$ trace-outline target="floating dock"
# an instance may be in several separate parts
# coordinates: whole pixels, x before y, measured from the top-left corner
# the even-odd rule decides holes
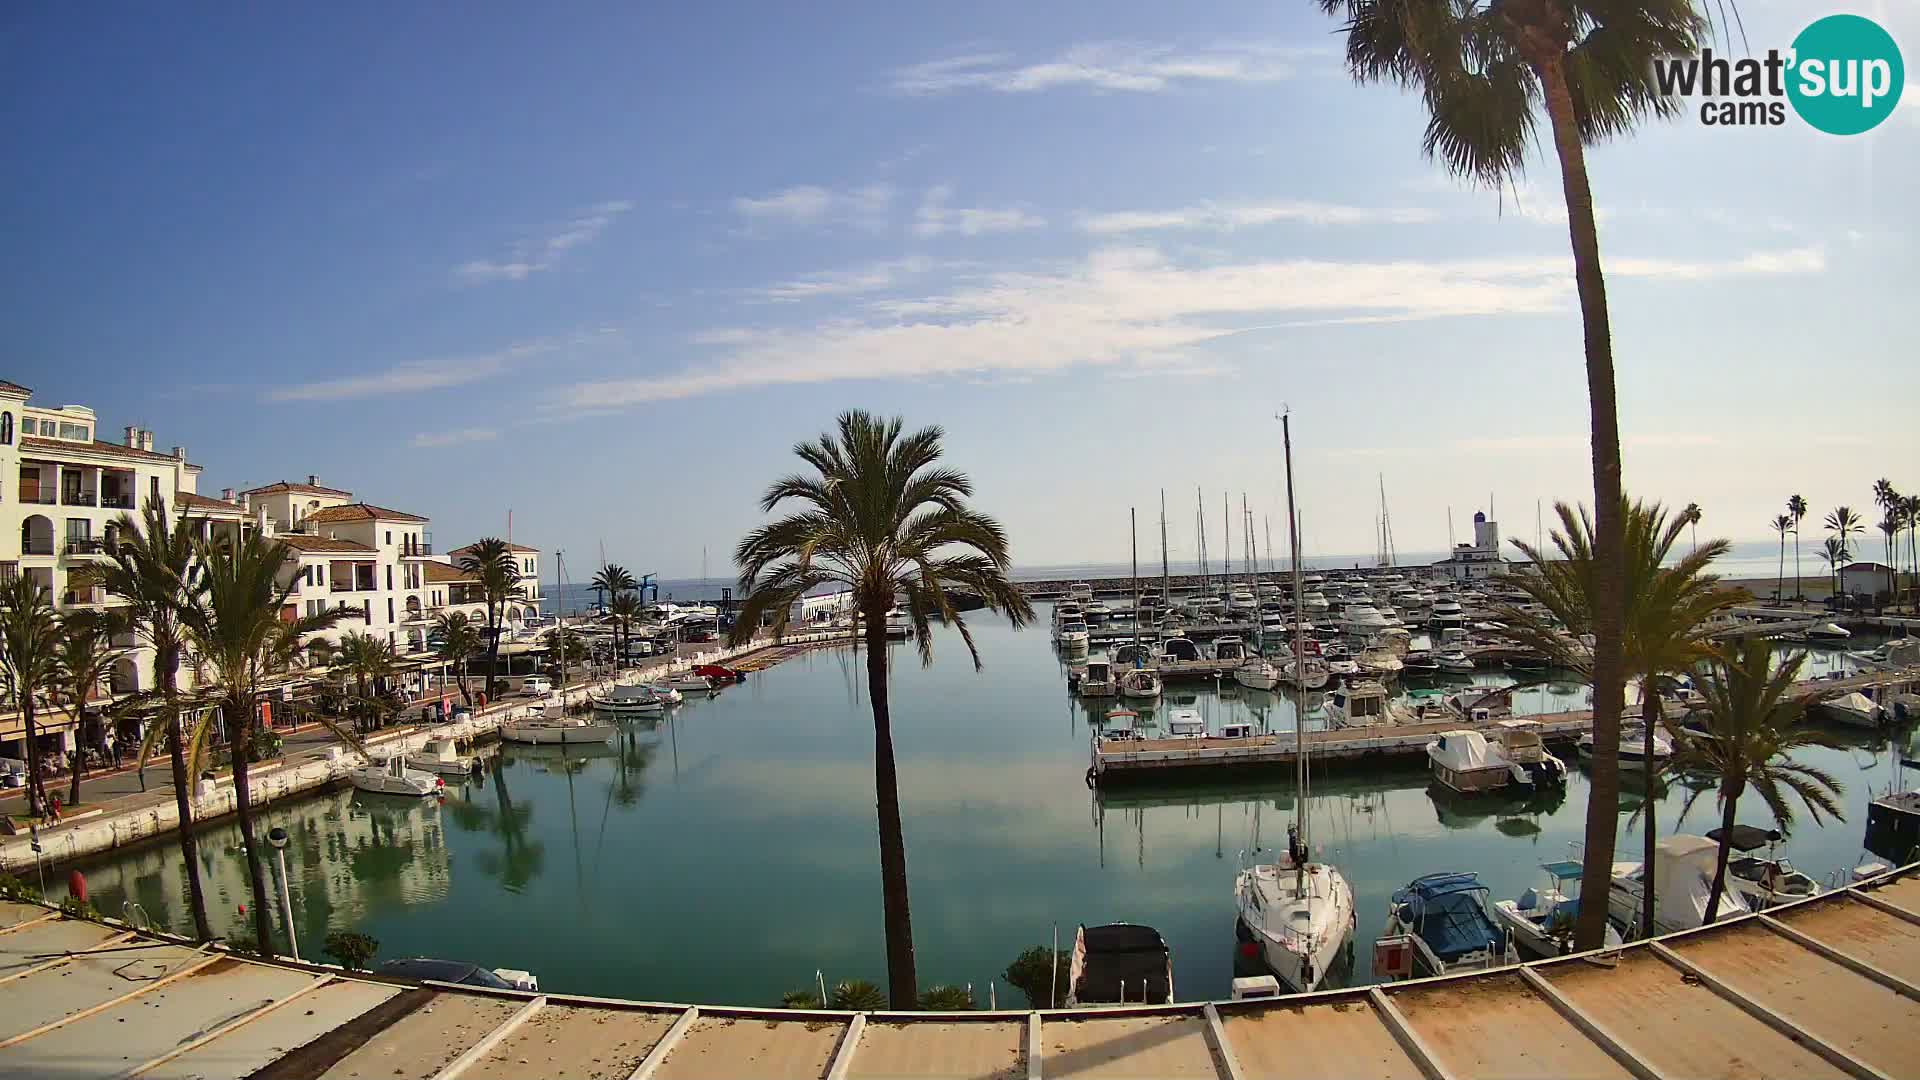
[[[73,920],[40,906],[0,901],[0,1078],[394,1078],[398,1080],[673,1080],[743,1076],[837,1080],[858,1077],[983,1078],[1334,1078],[1364,1076],[1443,1080],[1528,1076],[1584,1077],[1821,1076],[1879,1079],[1920,1075],[1920,865],[1793,904],[1621,948],[1475,973],[1267,1000],[1039,1011],[858,1013],[674,1004],[388,980],[319,965],[260,961],[111,923]]]

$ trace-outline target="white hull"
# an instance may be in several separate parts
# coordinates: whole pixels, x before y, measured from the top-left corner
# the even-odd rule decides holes
[[[434,795],[442,789],[442,784],[437,776],[408,769],[397,771],[390,765],[370,765],[349,770],[348,779],[356,789],[373,793],[420,797]]]
[[[1570,928],[1565,934],[1551,934],[1519,908],[1514,900],[1499,900],[1493,904],[1492,915],[1497,925],[1509,934],[1520,951],[1529,957],[1552,958],[1572,951]],[[1604,948],[1619,948],[1623,942],[1618,930],[1610,921],[1605,927]]]
[[[1234,680],[1240,685],[1255,689],[1272,690],[1280,683],[1279,672],[1271,664],[1258,664],[1242,665],[1234,670]]]
[[[664,710],[666,702],[660,699],[638,699],[596,698],[591,700],[596,712],[616,716],[635,716],[645,714],[657,714]]]
[[[1336,868],[1322,863],[1307,864],[1307,897],[1294,896],[1295,868],[1285,864],[1262,864],[1240,872],[1235,883],[1235,900],[1241,923],[1252,933],[1266,963],[1280,981],[1299,993],[1315,991],[1348,943],[1356,921],[1352,888]]]
[[[714,689],[713,683],[707,677],[694,675],[681,675],[669,679],[666,685],[675,691],[709,693]]]
[[[618,731],[614,723],[599,721],[555,721],[536,719],[508,722],[501,725],[500,732],[502,739],[511,742],[535,745],[556,745],[604,743]]]

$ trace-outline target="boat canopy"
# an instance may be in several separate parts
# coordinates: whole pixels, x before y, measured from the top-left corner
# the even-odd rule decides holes
[[[1568,860],[1541,863],[1541,869],[1547,873],[1557,882],[1572,879],[1580,879],[1583,875],[1584,867],[1580,862]]]
[[[1411,926],[1437,958],[1448,962],[1473,952],[1497,950],[1501,940],[1499,932],[1486,913],[1483,900],[1487,888],[1471,873],[1440,873],[1421,877],[1393,895],[1392,902],[1401,920]]]
[[[1742,824],[1732,826],[1730,846],[1739,851],[1746,852],[1765,847],[1784,838],[1778,830],[1769,830]],[[1706,832],[1708,838],[1717,842],[1727,837],[1727,831],[1719,826]]]
[[[1192,661],[1200,659],[1198,648],[1191,640],[1181,637],[1169,637],[1162,642],[1163,654],[1175,660],[1182,661]]]
[[[1502,767],[1502,763],[1494,760],[1487,740],[1480,732],[1462,729],[1442,732],[1432,746],[1432,756],[1434,760],[1457,773],[1480,769]]]
[[[1074,988],[1079,1002],[1164,1001],[1169,998],[1169,950],[1162,936],[1154,928],[1133,924],[1112,924],[1081,928],[1085,960],[1079,984]]]
[[[1143,666],[1151,660],[1152,655],[1147,645],[1127,644],[1115,649],[1113,656],[1113,661],[1118,664],[1134,666]]]
[[[1657,909],[1660,921],[1676,929],[1689,929],[1703,924],[1717,861],[1718,842],[1702,836],[1675,834],[1659,840],[1655,854],[1655,884]],[[1719,915],[1723,918],[1750,910],[1736,889],[1723,891]]]

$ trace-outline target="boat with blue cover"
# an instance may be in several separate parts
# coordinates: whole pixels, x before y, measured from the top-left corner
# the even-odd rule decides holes
[[[1471,872],[1432,873],[1417,879],[1391,896],[1386,930],[1375,946],[1375,974],[1391,977],[1421,977],[1504,966],[1517,960],[1507,935],[1487,911],[1488,888]]]

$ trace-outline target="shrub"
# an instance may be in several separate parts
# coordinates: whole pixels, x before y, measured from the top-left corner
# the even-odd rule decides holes
[[[970,992],[965,986],[935,985],[922,992],[919,998],[919,1009],[930,1011],[962,1011],[974,1009],[974,1005]]]
[[[830,1004],[833,1009],[853,1011],[875,1011],[885,1009],[888,1004],[887,996],[878,986],[868,980],[849,980],[838,983],[831,992]]]
[[[1031,1008],[1048,1008],[1054,1006],[1053,997],[1057,985],[1059,994],[1063,999],[1068,988],[1068,962],[1066,956],[1045,946],[1033,946],[1022,952],[1004,973],[1005,980],[1024,994]]]
[[[784,994],[781,1000],[780,1007],[788,1009],[811,1010],[823,1009],[824,1005],[815,991],[811,989],[792,990]]]
[[[74,896],[68,896],[60,905],[60,912],[67,917],[79,919],[99,919],[99,913],[91,903]]]
[[[257,955],[261,952],[257,939],[251,934],[242,933],[229,935],[225,939],[227,947],[231,952]]]
[[[368,935],[349,931],[334,931],[327,934],[323,946],[323,954],[333,958],[343,967],[350,971],[369,971],[368,964],[380,948],[378,940]]]

